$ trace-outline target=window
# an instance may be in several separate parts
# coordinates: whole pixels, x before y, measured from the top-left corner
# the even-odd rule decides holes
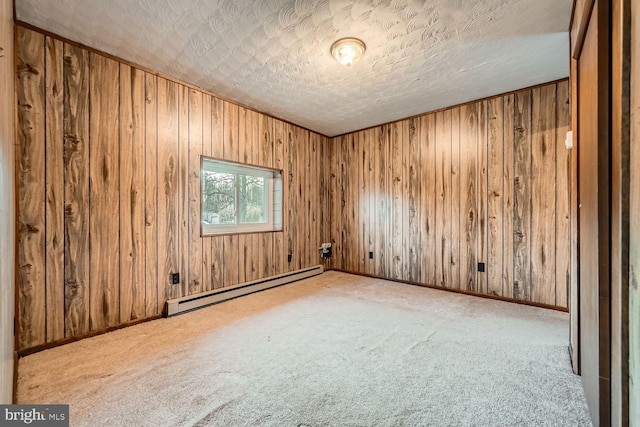
[[[269,231],[277,231],[282,229],[282,176],[281,171],[208,158],[202,156],[202,213],[201,222],[203,235]]]

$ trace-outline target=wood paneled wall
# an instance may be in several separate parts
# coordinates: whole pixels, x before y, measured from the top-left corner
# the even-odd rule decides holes
[[[0,237],[0,295],[0,404],[8,404],[12,403],[14,357],[14,313],[15,303],[14,288],[15,252],[14,240],[15,232],[15,195],[14,191],[15,183],[15,168],[14,79],[13,20],[13,2],[9,0],[0,0],[0,95],[0,153]]]
[[[17,27],[18,144],[17,161],[18,233],[19,349],[24,349],[88,334],[160,314],[166,300],[318,264],[324,190],[318,191],[324,184],[320,166],[327,138],[218,98],[213,95],[28,29]],[[284,169],[285,219],[284,232],[200,237],[200,155]],[[181,273],[181,285],[171,285],[170,276],[174,272]]]
[[[567,308],[570,277],[570,241],[571,154],[563,144],[570,125],[569,86],[567,80],[392,123],[330,139],[329,157],[334,170],[327,172],[331,238],[334,245],[333,268],[353,272],[558,306]],[[485,272],[478,272],[478,265],[485,262]]]

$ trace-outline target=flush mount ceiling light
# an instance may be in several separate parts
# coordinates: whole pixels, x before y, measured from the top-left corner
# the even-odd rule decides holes
[[[359,60],[366,49],[365,43],[356,38],[344,38],[338,40],[331,45],[331,54],[339,63],[348,67]]]

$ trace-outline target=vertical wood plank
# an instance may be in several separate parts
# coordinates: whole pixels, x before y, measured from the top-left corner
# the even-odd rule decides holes
[[[487,292],[487,276],[486,267],[488,248],[487,194],[487,186],[488,140],[487,107],[487,100],[478,103],[478,137],[477,172],[477,208],[478,212],[477,231],[477,261],[485,263],[485,272],[477,272],[477,291],[486,294]]]
[[[420,118],[407,119],[406,137],[407,143],[406,151],[408,155],[405,167],[408,171],[408,238],[407,242],[408,258],[405,262],[408,262],[408,275],[405,279],[413,282],[419,282],[422,275],[421,253],[422,239],[420,223],[420,212],[422,187],[421,189],[420,163],[421,156],[420,149]]]
[[[321,225],[321,217],[320,219],[321,208],[319,195],[321,190],[321,170],[319,162],[320,138],[318,134],[310,132],[309,167],[310,179],[307,179],[307,191],[309,195],[309,209],[311,213],[310,242],[308,243],[309,251],[309,257],[308,262],[310,266],[319,264],[320,257],[318,249],[321,243],[320,229]]]
[[[341,208],[339,208],[338,213],[341,217],[341,225],[338,229],[340,240],[340,268],[349,271],[349,264],[350,248],[349,244],[350,230],[350,216],[349,214],[350,200],[348,192],[350,184],[349,178],[350,144],[349,135],[338,138],[341,150],[340,162],[340,186],[338,190]]]
[[[280,274],[286,271],[286,258],[285,235],[288,231],[288,171],[285,171],[286,161],[284,155],[285,151],[284,147],[286,141],[284,128],[285,124],[279,120],[274,120],[274,144],[273,148],[274,156],[274,167],[282,171],[283,195],[282,205],[283,223],[284,231],[274,233],[274,274]]]
[[[568,296],[569,298],[571,260],[570,256],[571,250],[570,218],[571,178],[571,152],[565,148],[564,142],[570,123],[569,86],[568,82],[561,82],[557,84],[556,95],[556,147],[556,223],[555,242],[555,260],[556,264],[555,279],[556,286],[555,305],[568,308]]]
[[[336,260],[339,253],[337,248],[338,234],[337,228],[339,220],[338,213],[338,204],[339,202],[337,193],[338,189],[338,180],[340,164],[337,156],[338,152],[336,138],[331,138],[329,141],[329,155],[330,165],[328,173],[328,181],[327,185],[328,189],[328,203],[330,215],[330,225],[329,240],[332,244],[332,249],[333,255],[329,260],[329,266],[332,268],[337,268],[337,264]]]
[[[65,236],[64,255],[65,337],[81,335],[89,331],[89,174],[89,56],[87,51],[66,43],[64,49],[64,203],[64,230]]]
[[[358,196],[359,188],[358,175],[356,169],[353,165],[357,165],[359,157],[358,142],[358,137],[357,133],[351,133],[348,138],[349,163],[350,167],[348,168],[349,176],[349,185],[347,188],[348,194],[346,198],[348,215],[348,231],[345,235],[347,239],[345,246],[349,250],[344,253],[347,257],[347,270],[355,272],[357,271],[360,255],[360,246],[358,243],[360,239],[359,226],[359,209]]]
[[[369,154],[367,149],[367,145],[369,141],[368,135],[368,131],[360,131],[358,134],[358,147],[359,169],[358,179],[359,181],[359,202],[360,206],[359,227],[362,237],[359,243],[361,256],[360,260],[359,271],[366,274],[370,274],[369,270],[373,260],[370,260],[368,255],[370,246],[369,230],[370,224],[369,179],[370,168],[369,161]]]
[[[145,123],[144,119],[145,97],[145,72],[124,64],[120,64],[120,135],[119,183],[120,223],[120,259],[119,314],[121,322],[127,322],[145,317],[145,261],[146,257],[144,244],[145,230],[145,188]]]
[[[251,140],[251,119],[247,120],[247,115],[251,113],[242,107],[238,108],[238,142],[239,158],[240,162],[246,164],[251,162],[251,157],[252,148],[250,144]],[[251,279],[252,259],[247,253],[252,244],[250,235],[244,234],[237,235],[238,249],[238,283],[243,283]],[[240,186],[241,182],[237,182],[236,185]]]
[[[333,178],[334,182],[332,194],[334,202],[332,211],[333,215],[332,227],[333,229],[333,238],[332,243],[334,250],[333,262],[332,266],[339,269],[343,269],[344,265],[342,264],[343,256],[342,247],[343,219],[342,215],[343,209],[342,205],[343,199],[343,187],[342,183],[343,169],[342,157],[343,159],[342,138],[333,138],[333,145],[334,173]]]
[[[321,136],[318,151],[318,162],[320,170],[320,211],[319,217],[321,226],[320,231],[320,243],[329,242],[331,233],[330,230],[331,225],[330,212],[330,207],[328,197],[328,190],[329,176],[332,163],[331,160],[328,139]],[[323,264],[325,269],[329,268],[330,261],[320,258],[320,263]]]
[[[180,296],[189,295],[190,282],[189,240],[189,173],[189,131],[190,125],[189,106],[190,90],[186,85],[179,84],[178,87],[178,192],[178,246],[179,250],[178,255],[179,260],[180,286]]]
[[[239,247],[238,235],[223,235],[224,255],[224,277],[223,286],[225,287],[234,285],[240,283],[239,266]]]
[[[306,160],[306,155],[309,143],[309,132],[295,126],[291,126],[291,130],[296,146],[296,163],[295,186],[297,228],[295,237],[296,241],[296,250],[293,254],[293,269],[296,270],[306,266],[308,255],[308,242],[309,219],[308,213],[305,215],[299,215],[300,212],[305,212],[306,206],[306,197],[305,190],[306,186],[305,179],[307,171],[305,170]]]
[[[190,295],[203,292],[204,288],[203,271],[203,240],[200,235],[201,200],[200,169],[201,165],[200,157],[203,152],[203,96],[202,92],[190,89],[189,98],[189,128],[188,151],[188,209],[187,213],[188,237],[188,291]]]
[[[224,106],[224,101],[214,97],[212,98],[211,117],[212,138],[210,157],[224,158],[224,137],[225,133]],[[215,290],[224,286],[224,236],[210,236],[211,256],[211,271],[212,281],[211,288]]]
[[[212,96],[208,94],[203,94],[202,111],[202,156],[212,157],[212,122]],[[214,289],[213,282],[213,266],[214,268],[212,249],[212,237],[202,237],[202,291],[208,291]],[[197,160],[198,170],[198,182],[197,184],[200,198],[202,193],[201,170],[201,159],[199,155]],[[198,233],[201,229],[201,219],[202,205],[194,207],[198,212]]]
[[[460,163],[460,108],[453,108],[451,111],[451,205],[451,226],[451,258],[450,262],[451,274],[451,288],[458,289],[461,287],[460,269],[460,254],[461,218],[460,214],[461,210]]]
[[[171,274],[179,271],[180,265],[178,254],[179,247],[178,236],[179,229],[178,166],[178,84],[159,77],[157,83],[158,129],[158,150],[157,154],[158,162],[158,194],[157,213],[158,235],[158,309],[162,307],[166,300],[179,297],[180,285],[172,285]]]
[[[237,105],[224,101],[224,110],[223,115],[224,119],[223,156],[224,159],[239,162],[239,145],[238,141],[239,135],[239,109]],[[224,266],[224,286],[231,286],[239,283],[240,274],[239,255],[240,248],[237,236],[229,235],[223,237],[224,241],[224,250],[223,254]]]
[[[145,72],[145,156],[144,163],[145,219],[145,234],[144,238],[145,250],[145,290],[146,316],[152,316],[161,313],[158,301],[159,287],[164,288],[164,283],[159,283],[158,270],[158,214],[157,210],[158,202],[158,127],[157,76]]]
[[[478,291],[477,284],[477,256],[478,222],[477,187],[478,183],[477,166],[478,140],[478,116],[479,112],[478,103],[461,106],[460,119],[460,162],[461,216],[460,265],[461,289],[471,291]]]
[[[286,271],[290,271],[295,269],[295,257],[298,252],[297,243],[298,224],[297,217],[298,208],[297,205],[297,146],[291,125],[284,123],[285,153],[284,157],[287,163],[286,169],[288,176],[286,177],[287,181],[285,197],[287,198],[287,215],[286,219],[287,223],[286,244],[286,252],[285,259],[287,260],[285,266]]]
[[[45,223],[45,176],[42,172],[45,166],[45,55],[44,51],[45,39],[42,35],[20,27],[16,27],[18,43],[16,51],[18,120],[18,147],[16,147],[16,194],[18,211],[17,216],[17,278],[19,342],[19,349],[46,343],[46,294]]]
[[[224,101],[223,102],[223,115],[224,121],[223,148],[222,153],[224,159],[237,162],[239,161],[239,145],[238,141],[239,135],[239,108],[237,105]]]
[[[531,223],[531,292],[530,297],[532,301],[551,304],[555,304],[556,291],[555,286],[555,243],[556,239],[555,220],[555,191],[556,137],[555,127],[556,111],[556,97],[555,84],[532,89],[532,120],[531,203],[532,208]]]
[[[392,193],[391,212],[391,236],[389,248],[391,255],[391,278],[398,279],[403,279],[403,237],[404,229],[403,200],[405,196],[403,177],[403,130],[400,122],[395,122],[388,125],[388,142],[391,148],[391,159],[390,169],[392,185],[391,186]]]
[[[115,61],[90,52],[90,155],[90,219],[90,330],[100,330],[119,324],[119,231],[119,120],[119,64]]]
[[[250,243],[248,255],[248,264],[250,261],[250,279],[254,280],[262,277],[260,273],[263,267],[264,257],[264,249],[262,245],[262,235],[267,233],[255,233],[250,236]],[[249,143],[251,150],[249,161],[251,164],[260,165],[261,144],[262,140],[260,136],[260,114],[254,111],[250,111],[248,115],[250,119],[250,138]]]
[[[420,117],[420,141],[421,145],[420,154],[421,203],[420,210],[420,216],[422,243],[421,260],[422,267],[421,282],[428,285],[435,285],[436,255],[436,237],[435,233],[436,217],[436,162],[435,117],[434,113]]]
[[[259,164],[265,167],[274,167],[274,147],[273,130],[274,124],[273,118],[260,114],[259,117],[259,125],[257,138],[259,153]],[[261,249],[261,254],[258,265],[258,278],[274,276],[274,235],[277,233],[261,233],[258,237],[258,244]]]
[[[46,184],[46,239],[46,325],[46,341],[50,342],[62,339],[65,333],[64,321],[65,317],[64,308],[64,167],[63,104],[64,87],[63,80],[63,42],[47,37],[45,50],[46,78],[45,90],[46,108],[46,163],[44,168]]]
[[[503,211],[504,207],[503,188],[503,175],[505,168],[503,155],[505,151],[504,142],[504,132],[503,97],[496,97],[488,101],[488,130],[489,134],[488,145],[488,163],[487,167],[488,185],[488,238],[487,269],[487,293],[498,296],[503,296],[503,251],[504,245],[503,230]]]
[[[514,249],[515,245],[514,226],[514,220],[515,216],[514,207],[515,176],[514,173],[514,155],[515,125],[514,121],[515,105],[515,94],[510,94],[503,97],[504,111],[504,117],[503,130],[504,140],[503,147],[504,151],[503,156],[503,189],[504,193],[503,202],[504,221],[503,222],[503,255],[502,294],[504,297],[513,298],[514,268]]]
[[[402,195],[401,202],[402,214],[401,219],[403,226],[403,230],[401,242],[401,259],[402,271],[401,276],[402,280],[407,280],[410,275],[410,251],[411,249],[409,244],[410,240],[410,227],[409,196],[410,192],[409,179],[409,167],[410,163],[409,156],[409,120],[402,120],[399,124],[401,143],[401,168],[402,172],[401,177],[401,183]]]
[[[315,210],[317,210],[315,230],[316,236],[316,240],[313,248],[313,260],[312,265],[322,264],[322,259],[319,250],[320,245],[324,242],[323,237],[323,216],[326,208],[323,201],[324,182],[324,169],[327,159],[322,157],[323,147],[327,140],[324,136],[318,134],[314,134],[316,140],[315,147],[316,149],[312,160],[314,164],[315,174],[317,181],[316,185],[312,184],[312,189],[320,185],[320,193],[316,191],[314,196]]]
[[[530,256],[531,242],[531,122],[531,91],[522,91],[515,94],[514,127],[514,195],[513,206],[514,264],[512,298],[530,300],[531,296]]]
[[[436,130],[435,134],[437,155],[436,172],[436,277],[435,286],[452,287],[450,266],[451,252],[451,174],[451,132],[452,114],[450,110],[437,112],[435,118]]]
[[[366,131],[366,141],[362,149],[367,152],[368,164],[368,171],[365,177],[366,182],[369,207],[368,216],[368,233],[367,252],[373,252],[373,258],[367,260],[367,274],[376,275],[375,265],[376,266],[375,258],[376,236],[376,182],[377,178],[376,161],[377,151],[375,148],[376,143],[375,128],[371,128]]]

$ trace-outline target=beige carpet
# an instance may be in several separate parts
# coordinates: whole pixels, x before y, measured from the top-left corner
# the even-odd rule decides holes
[[[227,302],[173,318],[154,321],[31,355],[19,361],[19,403],[70,403],[71,425],[94,426],[184,426],[201,425],[234,426],[584,426],[591,425],[579,377],[571,373],[568,355],[568,314],[339,273],[330,271],[321,276]]]

